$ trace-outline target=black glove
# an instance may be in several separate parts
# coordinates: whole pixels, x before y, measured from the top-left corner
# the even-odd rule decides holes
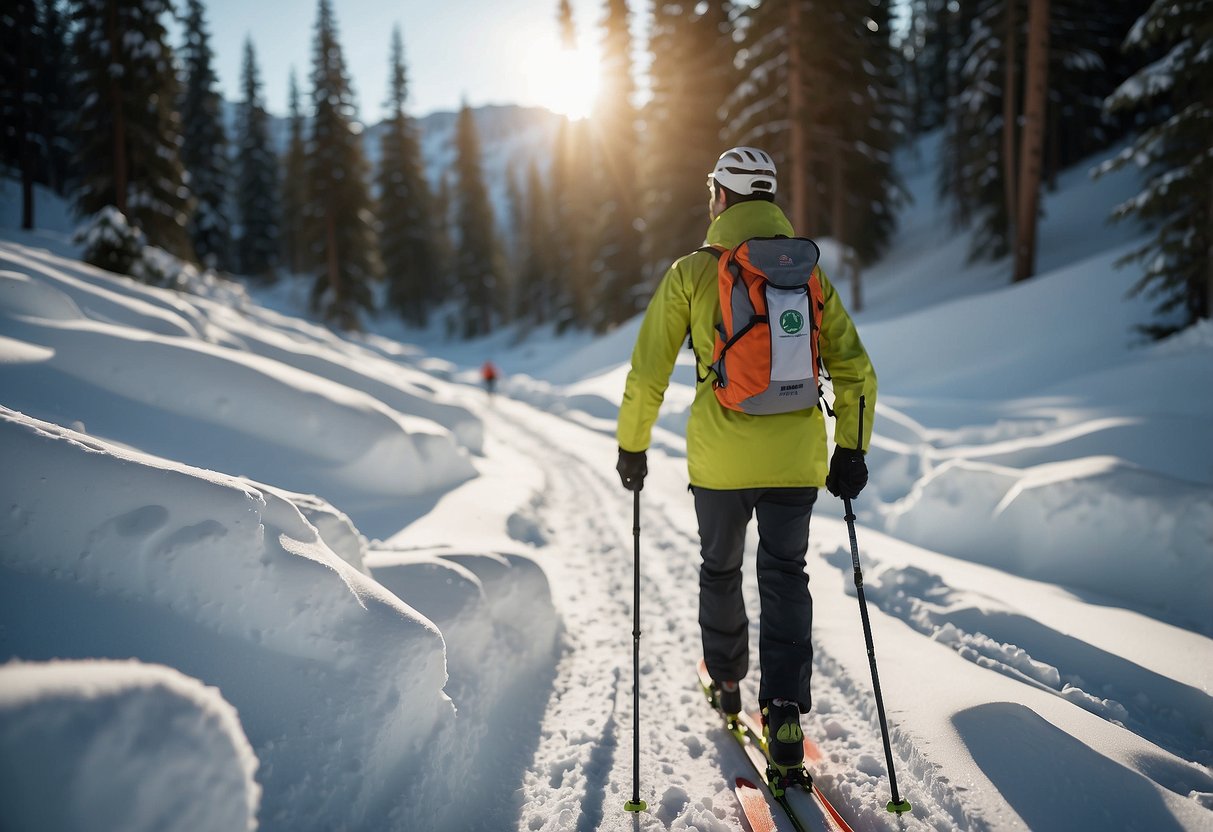
[[[620,476],[623,487],[629,491],[642,491],[644,478],[647,474],[647,457],[645,451],[635,452],[626,451],[620,447],[616,469]]]
[[[839,498],[853,499],[858,496],[868,482],[868,473],[863,453],[858,450],[837,446],[830,461],[829,472],[826,481],[826,486],[830,493]]]

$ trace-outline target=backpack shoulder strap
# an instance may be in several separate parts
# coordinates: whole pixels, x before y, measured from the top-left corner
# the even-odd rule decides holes
[[[709,379],[707,372],[701,377],[699,371],[699,363],[697,354],[694,351],[694,344],[689,326],[687,331],[688,347],[692,352],[696,366],[696,375],[697,383],[703,383]],[[707,253],[712,255],[718,262],[727,249],[714,246],[708,245],[696,249],[694,253]],[[708,366],[707,371],[712,369]]]

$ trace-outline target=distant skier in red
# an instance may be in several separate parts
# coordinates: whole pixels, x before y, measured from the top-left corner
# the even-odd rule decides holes
[[[494,394],[497,380],[499,375],[498,370],[491,360],[486,360],[481,369],[481,375],[487,392],[490,397]]]

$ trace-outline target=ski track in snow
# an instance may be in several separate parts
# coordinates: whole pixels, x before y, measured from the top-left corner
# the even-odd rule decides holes
[[[613,459],[614,441],[567,421],[512,401],[500,401],[485,426],[491,436],[535,461],[544,471],[545,487],[530,503],[535,516],[510,524],[534,529],[519,538],[537,547],[533,555],[548,575],[564,626],[565,644],[535,757],[522,788],[519,830],[744,830],[731,782],[736,775],[753,775],[742,753],[708,710],[693,675],[701,649],[697,615],[699,545],[688,497],[687,510],[676,516],[669,503],[678,496],[647,483],[641,502],[641,708],[640,793],[649,810],[633,816],[622,809],[632,793],[632,500],[620,487],[610,467],[587,459],[586,449],[601,444],[599,457]],[[817,738],[828,760],[817,773],[818,784],[847,815],[856,830],[984,829],[986,824],[966,810],[962,798],[905,736],[894,730],[895,765],[906,780],[901,791],[916,806],[916,816],[894,819],[873,796],[888,793],[883,748],[870,688],[855,682],[819,643],[815,649],[814,708],[805,725]],[[754,641],[758,630],[758,605],[750,539],[744,580]],[[744,682],[747,706],[756,705],[757,672]],[[810,547],[810,569],[826,566],[813,560],[822,544]],[[603,663],[602,655],[618,656],[616,664]],[[773,806],[782,828],[792,828]]]
[[[985,597],[978,598],[950,586],[942,577],[914,566],[888,570],[865,586],[869,602],[935,641],[950,646],[965,660],[1054,694],[1114,724],[1122,725],[1181,758],[1207,765],[1213,761],[1206,747],[1213,732],[1213,701],[1205,693],[1108,654]],[[839,548],[827,561],[843,570],[851,568],[850,554]]]

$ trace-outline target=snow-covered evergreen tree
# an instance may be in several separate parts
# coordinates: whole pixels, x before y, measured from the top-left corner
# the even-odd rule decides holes
[[[182,127],[181,159],[189,176],[189,186],[195,198],[195,207],[189,223],[190,236],[199,260],[208,268],[227,269],[231,264],[231,237],[227,203],[228,188],[227,143],[223,121],[222,100],[217,88],[218,80],[213,67],[214,57],[210,44],[202,0],[186,0],[182,23],[184,43],[180,51],[183,77],[180,104]]]
[[[245,44],[242,72],[242,98],[239,104],[236,132],[236,210],[240,225],[240,231],[236,246],[238,266],[242,273],[264,279],[274,279],[280,251],[278,230],[279,206],[278,160],[272,146],[269,131],[269,116],[265,108],[262,86],[253,43],[249,38]]]
[[[291,70],[289,82],[289,131],[287,147],[282,161],[281,220],[282,261],[291,274],[303,273],[309,261],[308,246],[306,240],[307,183],[305,122],[295,72]]]
[[[175,109],[179,90],[164,21],[172,12],[170,0],[77,0],[72,9],[74,75],[72,84],[84,94],[75,122],[79,183],[75,190],[75,210],[89,216],[112,204],[154,244],[186,260],[194,257],[186,225],[192,206],[180,158],[181,124]]]
[[[126,217],[114,206],[105,206],[74,232],[73,241],[82,247],[82,260],[87,263],[116,274],[135,276],[146,245],[144,234],[129,224]]]
[[[398,27],[393,30],[391,42],[389,95],[381,140],[381,156],[378,174],[378,229],[389,303],[404,320],[416,325],[425,325],[438,293],[437,286],[444,277],[438,270],[433,248],[431,222],[432,200],[425,177],[416,127],[405,111],[408,88],[401,33]]]
[[[854,124],[843,132],[852,135],[845,178],[846,216],[832,222],[832,230],[855,254],[851,277],[856,283],[851,305],[853,312],[862,307],[858,290],[859,263],[871,263],[883,253],[896,227],[896,210],[906,199],[904,188],[894,169],[894,152],[907,134],[906,113],[897,74],[900,64],[892,42],[891,1],[873,0],[853,23],[858,34],[858,51],[854,66],[867,82],[851,102],[855,107]]]
[[[1010,253],[1019,220],[1020,134],[1023,128],[1026,41],[1029,5],[1025,0],[985,0],[967,5],[965,14],[971,16],[968,36],[957,53],[956,92],[948,109],[947,152],[941,155],[940,188],[952,199],[956,223],[974,228],[970,258],[996,259]],[[1114,82],[1108,70],[1115,65],[1110,50],[1113,31],[1128,29],[1124,10],[1135,2],[1110,6],[1086,0],[1054,0],[1050,3],[1047,72],[1049,82],[1044,105],[1040,163],[1042,182],[1052,182],[1060,170],[1106,144],[1118,135],[1117,127],[1102,114],[1099,103]]]
[[[1022,77],[1022,46],[1026,3],[1016,0],[982,0],[970,5],[971,25],[967,37],[957,48],[959,71],[955,95],[948,109],[945,137],[947,152],[940,155],[939,187],[952,201],[954,222],[974,229],[969,255],[970,259],[999,259],[1011,251],[1011,227],[1016,211],[1015,194],[1018,176],[1018,119],[1021,108]],[[1013,130],[1008,137],[1005,129],[1009,123]],[[1009,82],[1012,86],[1008,94],[1003,94]]]
[[[342,329],[360,329],[359,310],[373,310],[371,283],[378,275],[379,263],[371,201],[367,183],[368,167],[362,148],[362,126],[357,119],[357,110],[329,0],[319,0],[313,55],[313,117],[305,162],[307,191],[305,235],[310,242],[309,265],[317,274],[311,295],[312,309]]]
[[[953,56],[968,36],[968,30],[962,30],[965,19],[961,17],[964,6],[972,7],[973,3],[952,5],[951,0],[909,0],[910,22],[906,45],[909,67],[908,104],[911,116],[911,124],[915,132],[924,133],[939,128],[945,123],[948,112],[947,108],[956,88],[955,75],[959,67]]]
[[[1114,218],[1138,217],[1153,228],[1153,236],[1127,258],[1145,266],[1136,290],[1154,299],[1159,319],[1148,331],[1159,338],[1213,314],[1213,0],[1155,0],[1127,35],[1124,48],[1156,57],[1121,85],[1107,100],[1110,111],[1140,113],[1143,128],[1133,144],[1101,167],[1106,172],[1132,163],[1144,168],[1149,176],[1141,193],[1115,208]]]
[[[770,152],[779,165],[779,202],[788,207],[791,195],[807,187],[800,169],[794,176],[790,129],[795,119],[793,109],[802,107],[801,86],[788,83],[791,56],[787,46],[790,8],[769,1],[750,6],[740,6],[734,22],[741,36],[738,60],[739,74],[736,87],[725,101],[725,138],[728,145],[752,144]],[[796,156],[798,168],[804,164],[804,156]],[[806,227],[798,227],[798,233],[813,233]],[[801,226],[808,225],[802,216]]]
[[[456,131],[455,192],[454,196],[457,234],[455,245],[455,307],[452,312],[457,330],[465,339],[486,335],[492,331],[502,307],[504,284],[496,238],[493,212],[483,174],[480,142],[472,111],[465,102],[458,116]]]
[[[599,332],[625,320],[644,307],[647,300],[642,287],[639,162],[637,121],[638,117],[634,101],[635,83],[632,72],[632,40],[629,28],[630,15],[626,0],[606,0],[603,24],[603,46],[601,90],[593,113],[597,178],[594,189],[597,195],[598,208],[592,265],[593,290],[596,300],[590,310],[590,324]]]

